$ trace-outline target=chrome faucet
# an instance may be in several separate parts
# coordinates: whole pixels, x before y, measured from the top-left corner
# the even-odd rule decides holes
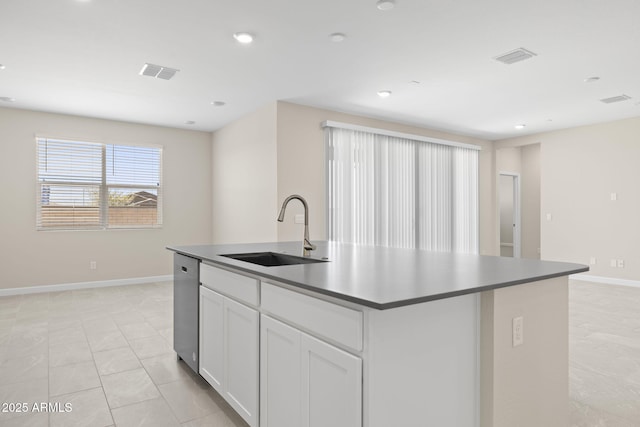
[[[292,199],[296,199],[300,201],[303,205],[304,209],[304,229],[303,252],[303,257],[309,257],[311,251],[316,249],[316,245],[312,244],[309,240],[308,219],[308,206],[306,200],[302,196],[294,194],[286,198],[283,203],[279,214],[277,219],[279,222],[283,222],[285,213],[286,206]]]

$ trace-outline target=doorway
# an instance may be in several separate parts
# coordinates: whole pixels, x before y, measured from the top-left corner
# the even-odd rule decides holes
[[[500,256],[521,258],[521,253],[520,194],[520,174],[508,172],[500,172],[498,181],[499,215],[500,222],[499,227]]]

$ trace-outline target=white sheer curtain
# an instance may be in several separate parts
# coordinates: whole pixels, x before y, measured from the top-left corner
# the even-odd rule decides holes
[[[336,127],[325,125],[328,163],[328,227],[330,240],[359,244],[472,253],[478,253],[478,149],[460,144],[447,145],[365,131]]]

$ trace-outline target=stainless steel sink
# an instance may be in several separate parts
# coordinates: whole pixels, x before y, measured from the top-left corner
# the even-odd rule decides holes
[[[328,262],[328,260],[324,260],[312,258],[302,257],[279,253],[271,252],[258,252],[256,253],[224,254],[220,255],[222,256],[242,261],[269,267],[274,266],[305,264]]]

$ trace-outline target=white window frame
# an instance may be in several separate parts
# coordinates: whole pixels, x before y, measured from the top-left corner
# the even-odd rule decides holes
[[[65,138],[36,135],[36,201],[36,231],[76,231],[99,230],[126,230],[153,229],[162,228],[163,220],[162,210],[163,204],[163,146],[148,144],[138,144],[111,142],[98,142],[82,138]],[[41,141],[50,140],[60,142],[98,145],[101,149],[101,178],[100,183],[79,180],[70,182],[60,181],[51,181],[49,185],[86,186],[97,187],[99,192],[99,223],[95,225],[69,225],[47,226],[42,224],[42,188],[43,182],[40,175],[40,151],[39,146]],[[137,147],[158,150],[159,161],[158,180],[157,185],[134,183],[124,183],[109,184],[107,177],[107,148],[112,146],[133,148]],[[125,225],[109,224],[109,190],[114,188],[125,189],[153,190],[156,194],[156,223],[147,225],[139,224]]]

